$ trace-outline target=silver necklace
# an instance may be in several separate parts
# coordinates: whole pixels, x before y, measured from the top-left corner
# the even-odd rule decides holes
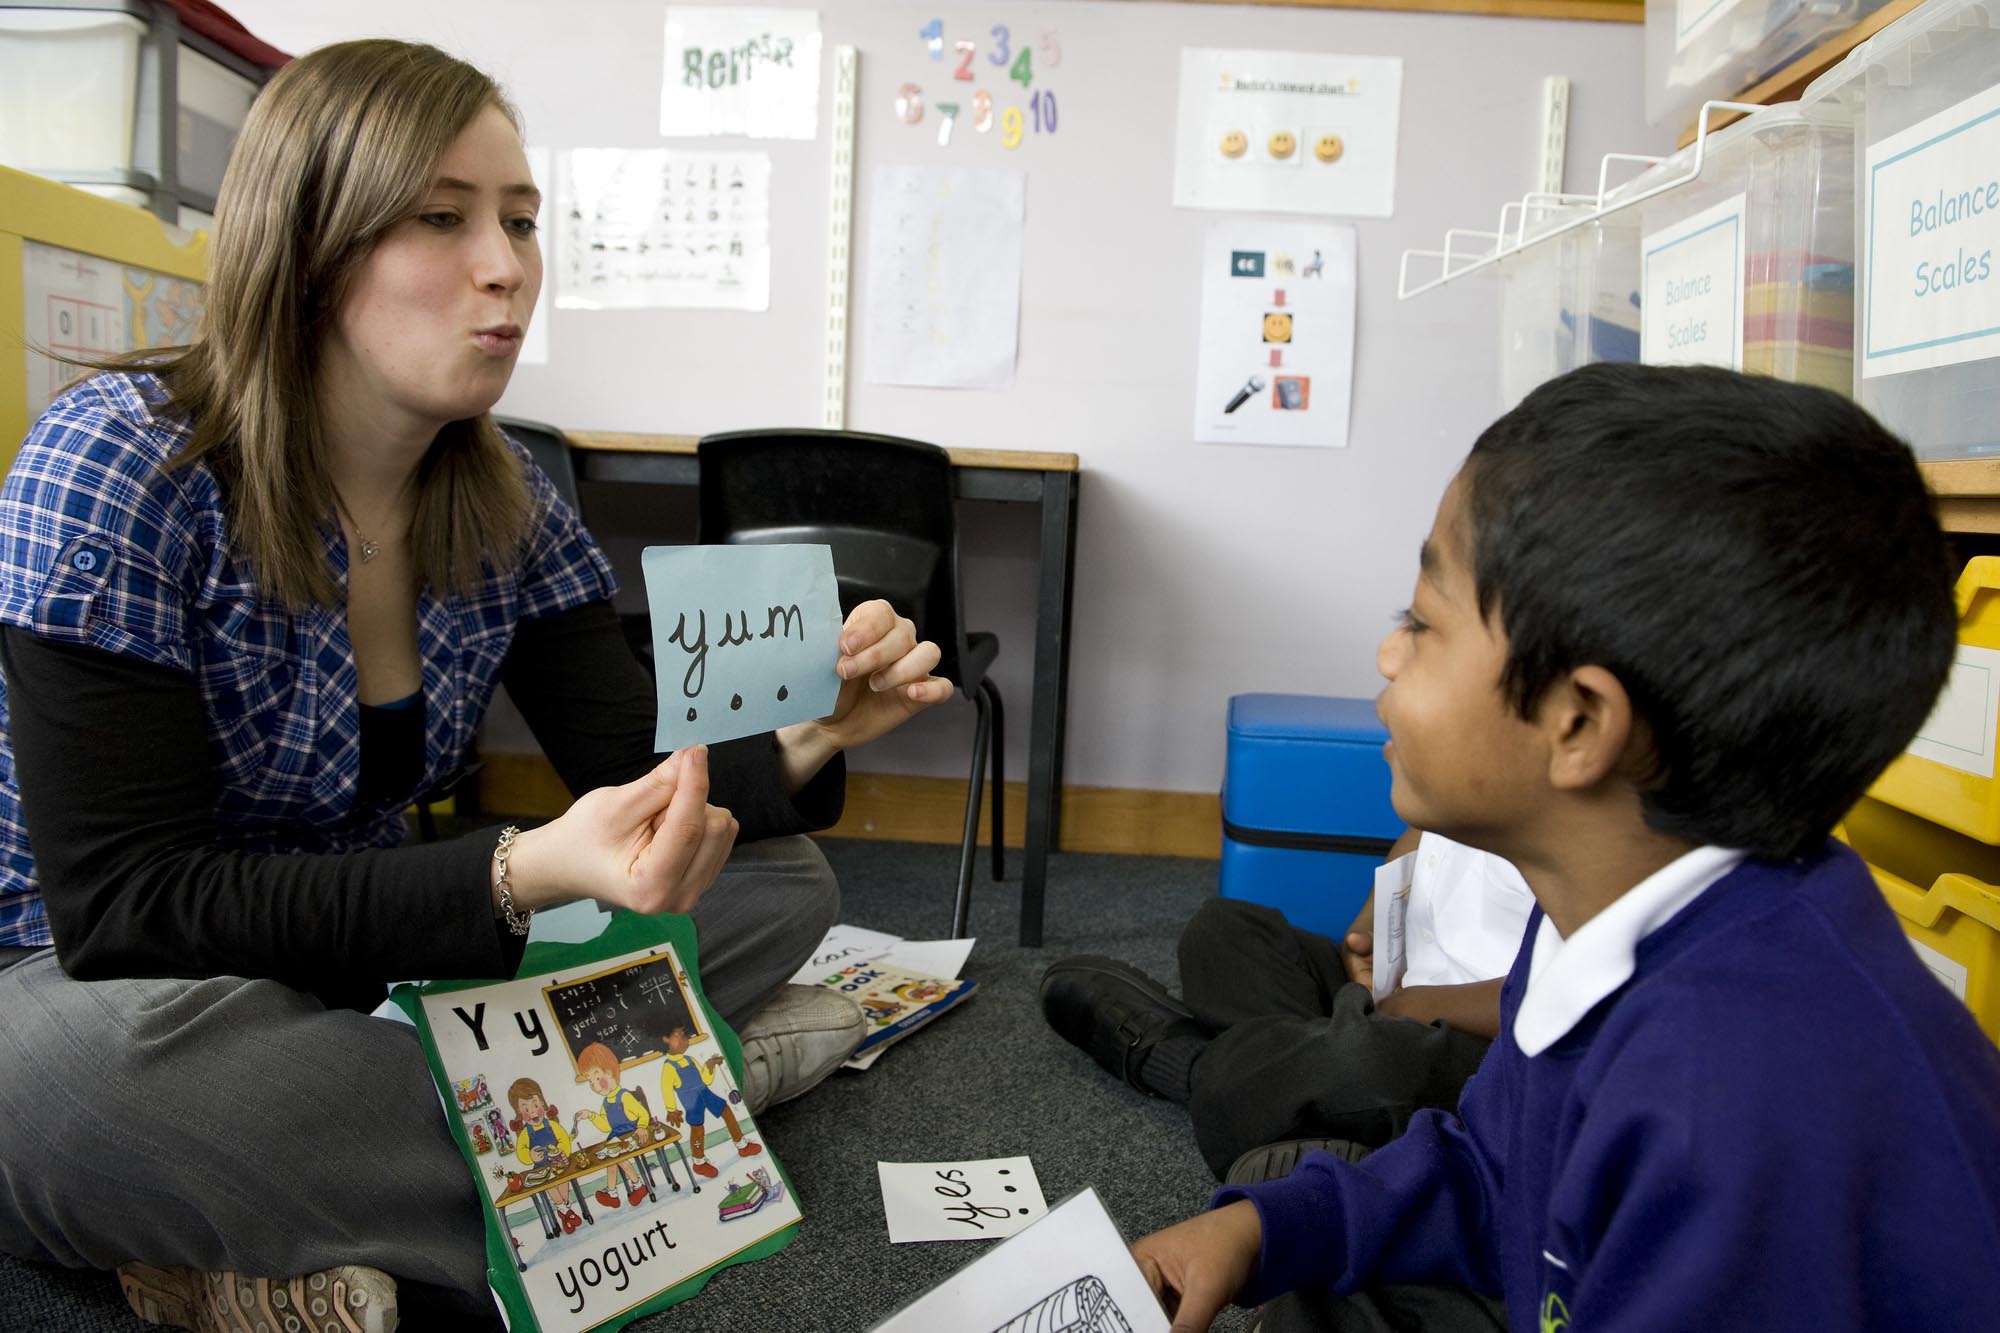
[[[352,529],[357,540],[357,549],[360,562],[364,564],[370,562],[379,555],[381,548],[379,544],[373,541],[363,532],[336,489],[334,497],[337,508]]]

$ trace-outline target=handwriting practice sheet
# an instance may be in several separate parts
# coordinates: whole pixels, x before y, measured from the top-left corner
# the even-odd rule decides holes
[[[877,1162],[891,1243],[951,1240],[986,1240],[1010,1236],[1046,1213],[1048,1209],[1029,1157],[936,1163]]]

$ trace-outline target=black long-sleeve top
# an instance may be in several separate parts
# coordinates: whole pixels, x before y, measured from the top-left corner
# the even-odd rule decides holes
[[[522,942],[492,916],[490,865],[497,829],[442,843],[331,854],[255,854],[223,847],[214,814],[217,787],[200,691],[187,673],[3,627],[0,642],[21,806],[60,964],[74,978],[243,976],[272,978],[339,1004],[373,1006],[386,983],[408,978],[506,976],[518,966]],[[632,780],[653,766],[654,686],[631,654],[609,603],[594,602],[517,626],[501,680],[572,794]],[[772,734],[710,747],[711,801],[736,815],[742,841],[826,827],[838,819],[844,798],[844,761],[834,758],[795,796],[784,792]]]

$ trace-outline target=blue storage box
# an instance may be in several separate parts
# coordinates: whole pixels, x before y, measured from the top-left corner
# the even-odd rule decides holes
[[[1373,700],[1282,694],[1243,694],[1229,700],[1226,765],[1222,797],[1224,837],[1220,873],[1220,895],[1275,906],[1296,926],[1339,938],[1357,916],[1372,887],[1374,871],[1404,828],[1390,802],[1390,772],[1380,750],[1389,737],[1375,713]]]

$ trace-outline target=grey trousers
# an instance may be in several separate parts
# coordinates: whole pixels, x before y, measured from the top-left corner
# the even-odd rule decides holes
[[[452,1140],[415,1033],[406,1025],[335,1009],[273,981],[236,979],[76,982],[60,972],[52,950],[41,950],[0,971],[0,1251],[20,1258],[107,1269],[131,1259],[276,1278],[350,1262],[374,1266],[470,1310],[493,1311],[486,1291],[483,1216],[471,1173]],[[838,884],[818,847],[802,836],[739,847],[694,911],[704,991],[731,1025],[740,1025],[802,965],[838,914]]]

